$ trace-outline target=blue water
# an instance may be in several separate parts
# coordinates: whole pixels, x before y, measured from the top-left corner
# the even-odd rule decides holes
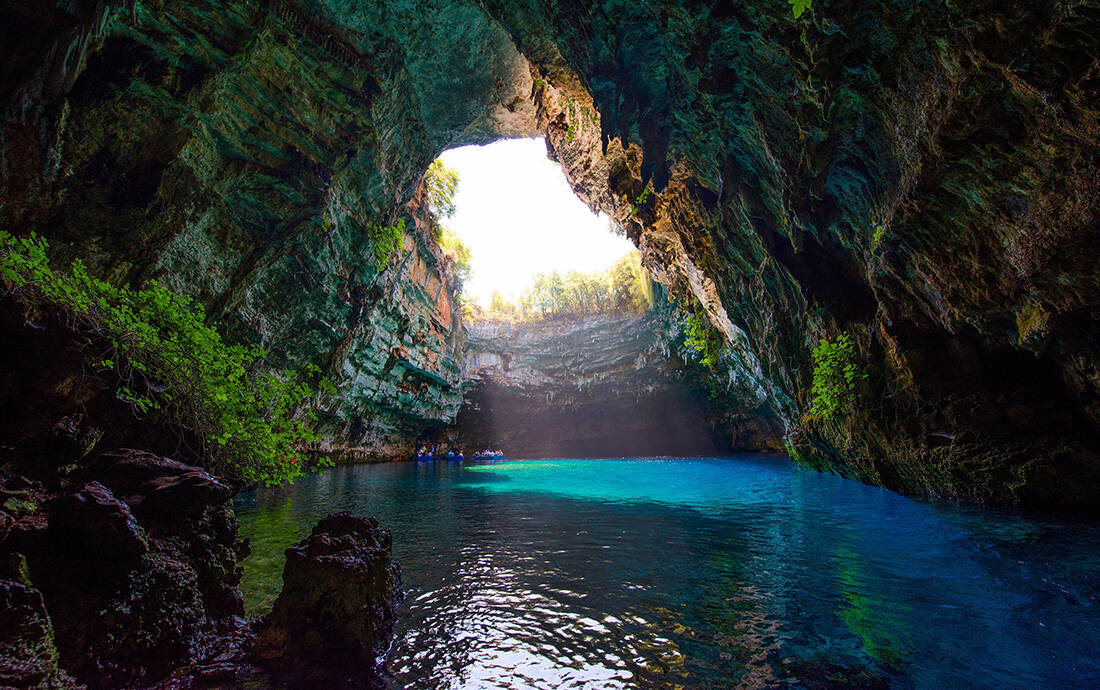
[[[305,536],[318,517],[341,508],[374,515],[392,531],[408,594],[386,666],[393,687],[426,688],[810,687],[1023,688],[1100,687],[1100,527],[1048,522],[913,501],[879,489],[798,468],[785,459],[745,456],[717,459],[557,460],[486,464],[400,463],[337,468],[287,488],[243,495],[235,505],[254,553],[245,563],[244,592],[253,614],[269,608],[280,586],[283,549]]]

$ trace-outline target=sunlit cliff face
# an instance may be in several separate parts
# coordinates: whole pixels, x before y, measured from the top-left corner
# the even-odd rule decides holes
[[[424,426],[449,423],[460,400],[461,328],[436,328],[438,298],[412,297],[407,264],[375,272],[362,261],[373,228],[405,218],[427,264],[434,251],[418,222],[417,186],[428,163],[448,147],[542,134],[578,197],[625,227],[651,271],[685,302],[697,301],[727,342],[729,356],[717,376],[778,418],[801,461],[891,488],[985,502],[1087,510],[1100,480],[1097,457],[1097,246],[1096,15],[1087,5],[847,2],[819,4],[796,20],[786,3],[758,0],[721,7],[695,3],[453,2],[432,4],[373,2],[344,5],[181,3],[74,11],[10,5],[0,12],[14,39],[1,47],[4,120],[1,223],[46,234],[62,254],[80,255],[99,273],[133,283],[154,277],[196,295],[235,338],[263,343],[280,366],[317,362],[339,380],[341,395],[325,410],[324,427],[333,445],[388,451],[403,448]],[[811,348],[848,332],[867,378],[846,414],[824,421],[813,413]]]

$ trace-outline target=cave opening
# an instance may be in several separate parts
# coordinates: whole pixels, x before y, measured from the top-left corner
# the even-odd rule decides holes
[[[453,196],[453,206],[441,212],[443,225],[469,250],[469,269],[460,287],[465,300],[485,310],[522,306],[518,304],[539,276],[551,276],[555,271],[564,279],[570,272],[593,273],[609,270],[618,260],[637,251],[635,247],[605,214],[593,211],[577,197],[556,161],[549,158],[543,138],[501,140],[488,145],[451,148],[438,158],[444,169],[454,173],[457,184]]]
[[[587,205],[571,185],[553,151],[541,137],[454,148],[443,153],[425,174],[425,190],[441,246],[452,261],[467,329],[464,402],[454,425],[429,438],[463,450],[504,449],[510,457],[617,457],[659,454],[707,455],[732,449],[708,414],[707,394],[690,355],[669,351],[661,333],[682,317],[642,264],[640,251],[613,220]]]

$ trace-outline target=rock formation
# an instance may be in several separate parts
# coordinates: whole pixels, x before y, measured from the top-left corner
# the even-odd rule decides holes
[[[0,9],[0,228],[48,236],[57,259],[80,258],[100,277],[137,285],[153,279],[196,297],[231,339],[264,346],[272,367],[318,365],[338,384],[320,419],[328,448],[362,456],[407,452],[418,434],[453,423],[461,403],[465,338],[450,268],[428,227],[420,180],[430,161],[448,147],[540,134],[580,197],[624,226],[653,274],[684,304],[698,302],[727,345],[706,414],[729,439],[745,414],[779,428],[799,462],[900,491],[1096,518],[1100,481],[1100,9],[1095,0],[1006,2],[818,0],[798,19],[783,0],[724,2],[442,0],[401,2],[13,0]],[[142,685],[173,678],[229,682],[250,640],[236,588],[243,551],[227,501],[232,489],[197,467],[168,458],[187,441],[138,424],[75,372],[83,355],[71,340],[40,338],[41,327],[5,310],[0,453],[0,683]],[[606,338],[639,339],[640,323],[610,320],[591,338],[582,324],[560,338],[584,335],[594,351],[556,371],[536,329],[504,349],[477,333],[474,364],[522,407],[564,380],[583,382],[561,407],[592,420],[586,439],[611,438],[593,403],[616,421],[637,400],[630,373],[652,371],[663,390],[651,402],[697,389],[654,357],[636,367]],[[824,417],[812,395],[814,345],[848,333],[861,379],[841,415]],[[368,547],[331,524],[295,552],[326,568],[347,553],[377,566],[386,584],[355,570],[371,592],[393,584],[380,536]],[[382,645],[389,605],[378,602],[381,624],[348,637],[362,661]],[[390,228],[403,228],[398,252],[382,251]],[[308,576],[291,568],[296,590],[309,602]],[[661,350],[661,327],[637,352]]]
[[[389,647],[396,618],[396,607],[401,597],[400,567],[391,560],[391,536],[372,518],[365,518],[349,512],[337,512],[329,515],[317,524],[308,538],[287,550],[283,589],[271,612],[260,624],[256,653],[276,674],[288,677],[298,686],[315,687],[321,683],[335,683],[337,687],[366,686],[371,669],[377,669],[379,659]]]
[[[4,477],[0,489],[8,498],[0,509],[10,528],[1,543],[5,621],[11,620],[0,644],[0,673],[12,684],[70,685],[73,680],[95,687],[148,686],[182,665],[223,652],[237,638],[248,638],[241,597],[237,590],[241,572],[238,562],[248,553],[240,539],[229,501],[232,489],[201,470],[150,453],[122,450],[105,454],[63,478],[49,474],[38,480]]]
[[[1098,379],[1098,43],[1100,15],[1094,2],[973,3],[819,0],[797,20],[785,1],[517,3],[507,0],[337,4],[144,1],[53,4],[26,0],[0,9],[10,39],[0,49],[3,120],[0,225],[45,233],[63,256],[81,256],[101,275],[137,283],[152,277],[196,295],[234,337],[266,345],[274,365],[320,363],[341,387],[324,423],[332,446],[367,453],[400,452],[424,427],[449,423],[459,406],[461,332],[442,290],[447,272],[423,226],[415,189],[429,161],[448,146],[542,133],[579,196],[626,226],[652,272],[679,297],[697,299],[737,355],[742,376],[783,427],[793,455],[807,464],[902,491],[1038,509],[1092,512],[1100,485]],[[811,348],[844,332],[851,336],[865,380],[845,414],[825,420],[813,406]],[[367,260],[377,232],[408,218],[405,247],[384,271]],[[421,259],[428,268],[418,282],[410,266]]]
[[[391,562],[389,535],[373,521],[344,513],[328,517],[302,546],[291,550],[284,598],[264,629],[265,652],[279,639],[279,658],[264,657],[262,667],[254,651],[254,622],[246,621],[239,585],[248,545],[241,540],[230,500],[238,488],[200,468],[159,454],[170,450],[203,465],[201,446],[166,419],[141,418],[134,409],[120,404],[114,388],[94,363],[102,353],[91,334],[48,305],[16,303],[10,296],[0,299],[0,325],[17,340],[3,353],[0,385],[0,535],[0,685],[7,687],[221,687],[244,684],[272,685],[272,672],[281,679],[317,678],[340,668],[331,654],[362,667],[389,644],[399,593],[398,567]],[[126,448],[127,444],[147,444],[161,452]]]
[[[527,323],[479,322],[470,326],[465,364],[472,387],[457,418],[455,443],[469,451],[488,447],[505,449],[509,457],[587,457],[637,455],[705,454],[735,450],[780,450],[781,429],[765,409],[748,409],[733,402],[718,415],[710,399],[727,393],[702,366],[690,364],[694,354],[683,346],[682,318],[666,304],[641,316],[621,315],[588,316],[577,320],[555,319]],[[729,397],[742,394],[735,389]]]

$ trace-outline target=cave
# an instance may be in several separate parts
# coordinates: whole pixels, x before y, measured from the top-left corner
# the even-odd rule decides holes
[[[70,687],[395,685],[417,672],[441,686],[493,686],[512,673],[523,687],[972,685],[1012,678],[1024,686],[1086,685],[1100,674],[1095,623],[1080,613],[1094,602],[1100,455],[1100,130],[1100,12],[1093,1],[1020,4],[830,0],[716,2],[312,1],[109,0],[66,3],[17,0],[0,9],[0,282],[3,376],[0,380],[0,610],[0,685]],[[636,247],[652,298],[644,310],[514,322],[473,318],[463,306],[455,258],[442,244],[427,175],[438,156],[464,146],[535,138],[583,205],[608,217]],[[503,447],[523,462],[465,466],[416,462],[425,443],[468,449]],[[1049,562],[1075,584],[1057,593],[1031,576]],[[400,679],[355,675],[389,651]],[[285,588],[253,569],[283,563]],[[411,597],[400,606],[401,577],[390,551],[404,563]],[[467,595],[461,600],[438,571],[459,574]],[[498,656],[476,657],[475,636],[491,641]],[[979,629],[942,611],[970,611]],[[573,617],[524,617],[560,607]],[[998,608],[1018,596],[1025,616]],[[376,510],[382,523],[346,512]]]

